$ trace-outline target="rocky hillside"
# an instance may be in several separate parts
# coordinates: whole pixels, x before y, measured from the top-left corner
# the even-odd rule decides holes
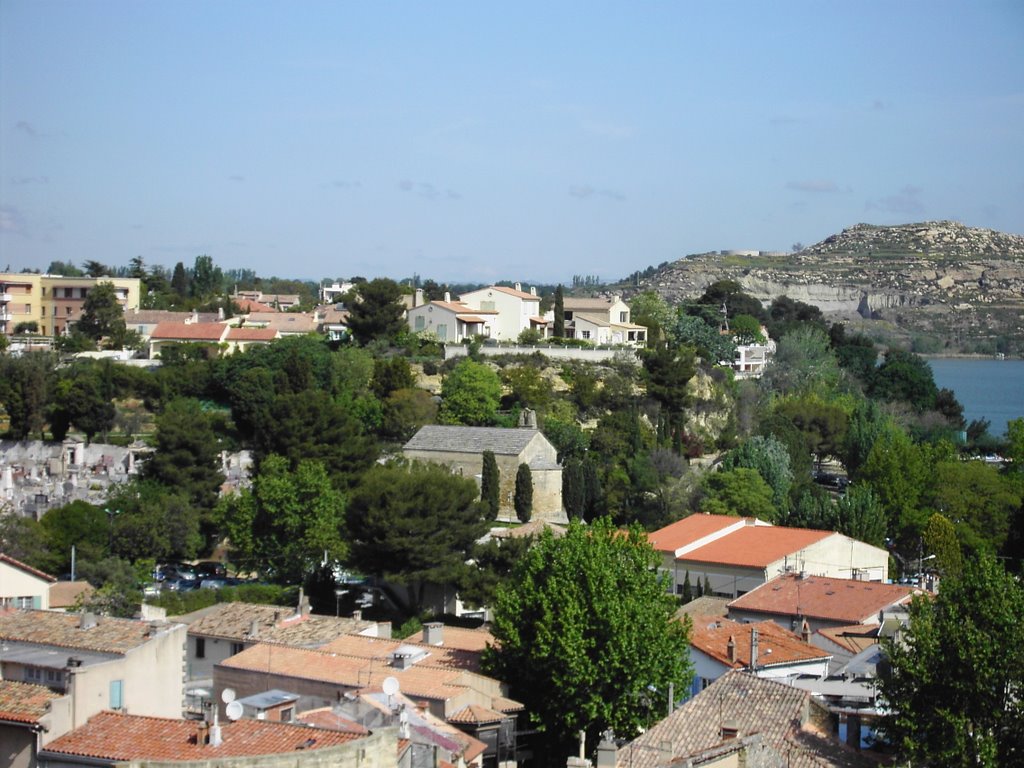
[[[667,265],[630,288],[627,294],[653,289],[674,303],[698,297],[709,284],[721,279],[733,279],[766,304],[781,294],[819,307],[833,319],[856,323],[858,327],[881,338],[911,340],[934,348],[920,351],[1024,351],[1024,236],[968,227],[955,222],[943,221],[891,226],[858,224],[794,254],[736,251],[692,255]]]

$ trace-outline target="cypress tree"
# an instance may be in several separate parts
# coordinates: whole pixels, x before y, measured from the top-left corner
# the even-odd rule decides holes
[[[514,499],[514,506],[518,519],[523,523],[528,523],[532,515],[533,493],[532,472],[527,464],[521,463],[518,468],[515,484]]]
[[[703,588],[703,595],[707,595],[711,594],[710,582],[707,573],[704,577]]]
[[[570,459],[565,462],[563,469],[562,496],[564,509],[570,519],[576,518],[583,519],[586,506],[586,493],[585,478],[582,463],[579,459]]]
[[[553,315],[554,313],[553,337],[561,338],[565,336],[564,299],[562,287],[560,283],[556,288],[554,302]]]
[[[483,452],[483,460],[481,482],[481,500],[487,519],[492,520],[497,519],[500,503],[500,474],[494,453],[489,450]]]
[[[684,603],[688,603],[693,600],[693,596],[689,571],[686,571],[682,590],[682,599]]]

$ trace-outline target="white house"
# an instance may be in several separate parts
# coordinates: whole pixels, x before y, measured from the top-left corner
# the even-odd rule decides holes
[[[56,578],[31,567],[5,554],[0,553],[0,608],[26,608],[49,609],[49,599],[50,585],[57,581]]]
[[[638,347],[645,347],[647,339],[647,327],[631,323],[631,312],[629,306],[617,295],[610,299],[565,297],[563,304],[566,337],[590,341],[596,344],[621,344]],[[554,321],[553,311],[548,313],[548,319]]]
[[[480,311],[498,313],[491,321],[491,338],[501,341],[515,341],[522,331],[531,329],[540,331],[543,336],[547,327],[547,322],[540,312],[540,298],[533,287],[528,293],[521,290],[521,283],[516,283],[514,288],[494,285],[459,295],[460,302],[469,307],[476,308]]]
[[[442,342],[458,342],[478,336],[491,337],[494,322],[498,314],[496,310],[477,309],[460,302],[451,302],[450,294],[446,293],[444,301],[432,301],[409,309],[407,313],[407,322],[411,331],[419,333],[430,333]]]

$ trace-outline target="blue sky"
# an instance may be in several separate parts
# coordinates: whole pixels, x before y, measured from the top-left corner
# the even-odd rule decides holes
[[[1,0],[0,5],[0,269],[45,268],[54,260],[125,265],[135,256],[170,267],[208,253],[219,266],[284,277],[411,276],[452,281],[563,281],[582,273],[610,279],[691,253],[733,248],[787,250],[794,242],[812,243],[859,221],[884,224],[943,219],[1024,234],[1024,2],[570,2],[460,3],[192,1]]]

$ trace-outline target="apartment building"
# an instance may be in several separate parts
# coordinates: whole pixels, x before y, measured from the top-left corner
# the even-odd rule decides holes
[[[120,303],[127,310],[138,310],[142,283],[136,278],[112,278],[70,277],[24,273],[0,273],[0,332],[10,336],[24,323],[35,323],[38,333],[48,336],[62,335],[80,318],[85,300],[91,290],[100,283],[112,283]]]

